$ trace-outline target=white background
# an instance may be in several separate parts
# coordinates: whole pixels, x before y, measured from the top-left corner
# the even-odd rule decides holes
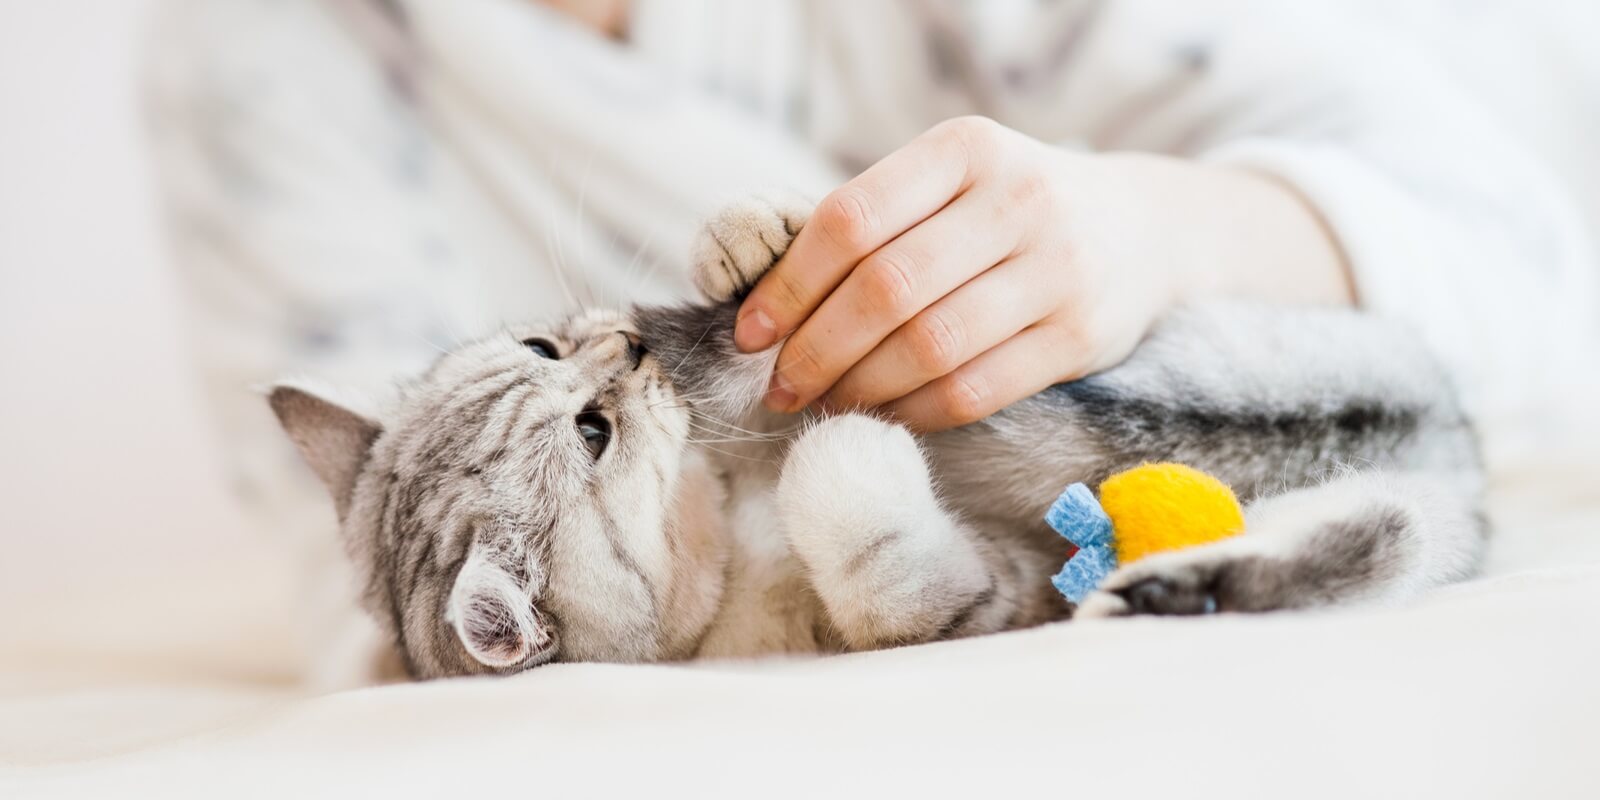
[[[163,256],[154,183],[146,157],[138,101],[141,31],[151,4],[145,0],[0,0],[0,547],[0,619],[24,612],[54,585],[98,578],[60,569],[68,563],[85,570],[114,569],[122,554],[186,559],[237,543],[244,526],[235,524],[184,347],[176,280]]]

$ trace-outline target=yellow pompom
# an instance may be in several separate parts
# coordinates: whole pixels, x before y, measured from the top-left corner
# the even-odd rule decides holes
[[[1235,496],[1229,487],[1211,476],[1175,462],[1143,465],[1112,476],[1100,485],[1100,503],[1113,523],[1116,553],[1119,563],[1126,564],[1155,553],[1209,543],[1241,533],[1244,528],[1243,514]]]

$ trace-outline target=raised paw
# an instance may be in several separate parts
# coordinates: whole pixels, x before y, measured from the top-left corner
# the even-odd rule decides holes
[[[748,198],[728,205],[709,218],[696,235],[691,256],[694,282],[708,299],[720,302],[734,297],[751,287],[785,252],[809,216],[810,206],[799,198],[775,194]]]
[[[997,592],[986,563],[967,530],[938,504],[926,464],[913,437],[904,428],[861,415],[844,415],[818,423],[796,441],[785,462],[777,491],[777,506],[785,539],[803,564],[828,614],[833,630],[850,649],[867,649],[887,644],[920,641],[965,630],[991,608]]]
[[[936,507],[930,475],[915,439],[904,427],[862,414],[845,414],[820,421],[804,432],[791,447],[785,461],[780,482],[779,499],[797,514],[819,514],[835,509],[870,509],[885,516],[907,511],[918,513]]]

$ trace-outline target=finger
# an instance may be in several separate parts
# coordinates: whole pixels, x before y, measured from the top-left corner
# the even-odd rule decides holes
[[[883,407],[889,415],[918,431],[929,432],[963,425],[982,419],[1012,403],[1036,393],[1053,384],[1076,377],[1079,371],[1077,354],[1060,355],[1068,339],[1063,332],[1048,323],[1029,328],[948,374]]]
[[[822,200],[779,263],[765,275],[742,305],[735,325],[735,344],[746,353],[764,349],[797,329],[864,258],[909,229],[935,214],[970,185],[970,156],[978,124],[958,120],[936,126],[878,162]]]
[[[875,407],[908,394],[931,381],[948,374],[1047,316],[1055,305],[1047,292],[1039,291],[1038,263],[1011,259],[978,276],[906,322],[856,364],[828,392],[825,402],[832,407]]]
[[[846,372],[907,320],[1013,253],[1019,237],[1014,223],[1006,221],[1001,206],[968,192],[940,213],[866,257],[785,344],[777,359],[768,406],[778,410],[794,411],[822,395]]]

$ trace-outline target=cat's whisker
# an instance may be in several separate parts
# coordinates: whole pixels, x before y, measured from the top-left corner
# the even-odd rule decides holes
[[[561,250],[559,232],[555,224],[554,211],[546,208],[545,221],[546,236],[544,238],[546,252],[551,264],[558,286],[561,290],[569,308],[580,311],[586,310],[573,291],[566,275],[567,269]]]
[[[589,255],[585,246],[587,239],[585,235],[585,216],[587,192],[591,177],[595,156],[595,152],[591,150],[585,164],[579,180],[578,194],[575,215],[575,228],[579,237],[579,258],[583,265],[590,264]]]
[[[647,406],[652,410],[666,408],[691,411],[691,416],[688,421],[691,426],[705,433],[734,440],[752,442],[773,442],[782,441],[792,438],[794,432],[755,431],[718,417],[705,414],[697,409],[694,404],[696,398],[685,396],[664,398]]]
[[[691,438],[687,440],[690,445],[701,446],[712,444],[749,444],[750,440],[738,438]]]
[[[706,449],[724,456],[759,463],[774,463],[776,459],[772,457],[765,457],[751,456],[733,452],[712,446],[708,444],[698,444]]]
[[[441,321],[445,327],[447,332],[453,340],[452,349],[458,349],[476,337],[464,336],[461,331],[452,315],[446,314],[441,316]]]
[[[681,400],[665,399],[648,405],[651,410],[665,408],[679,410],[688,410],[693,413],[688,423],[702,430],[722,435],[739,434],[749,439],[776,440],[787,438],[786,434],[751,430],[719,418],[701,413],[693,405]],[[713,426],[721,426],[721,430]]]
[[[745,428],[729,422],[709,417],[702,416],[701,419],[717,423],[730,431],[751,437],[769,440],[779,440],[789,438],[788,434],[773,432],[757,431]],[[691,423],[706,430],[714,430],[713,427],[696,424],[691,419]]]
[[[659,260],[651,259],[649,271],[642,275],[635,275],[635,270],[640,266],[642,257],[653,243],[658,232],[653,229],[640,244],[635,247],[635,253],[624,270],[624,286],[632,286],[642,282],[646,278],[653,277],[653,271]]]
[[[710,333],[714,325],[708,324],[701,334],[695,341],[689,350],[669,372],[669,379],[676,383],[678,376],[678,370],[682,368],[684,364],[690,360],[700,345]]]
[[[574,235],[578,237],[578,255],[580,269],[574,273],[578,280],[586,302],[583,306],[585,311],[598,306],[593,287],[584,268],[591,264],[586,246],[588,238],[585,223],[586,196],[593,165],[593,153],[591,153],[579,178],[578,197],[575,205],[574,226]],[[559,247],[562,240],[557,231],[557,241]],[[561,253],[565,263],[565,250],[562,246]]]
[[[788,438],[789,434],[769,431],[759,431],[748,429],[716,416],[707,414],[699,410],[693,398],[668,398],[653,404],[652,408],[666,407],[689,410],[695,413],[696,418],[704,422],[720,426],[724,428],[754,436],[762,436],[774,439]]]
[[[439,345],[431,340],[420,331],[413,329],[408,330],[417,339],[442,355],[449,356],[451,351]]]
[[[697,428],[709,437],[715,438],[695,438],[692,434],[689,441],[698,442],[712,441],[731,442],[764,443],[775,441],[774,439],[762,436],[753,436],[739,435],[735,433],[723,432],[705,428]]]

